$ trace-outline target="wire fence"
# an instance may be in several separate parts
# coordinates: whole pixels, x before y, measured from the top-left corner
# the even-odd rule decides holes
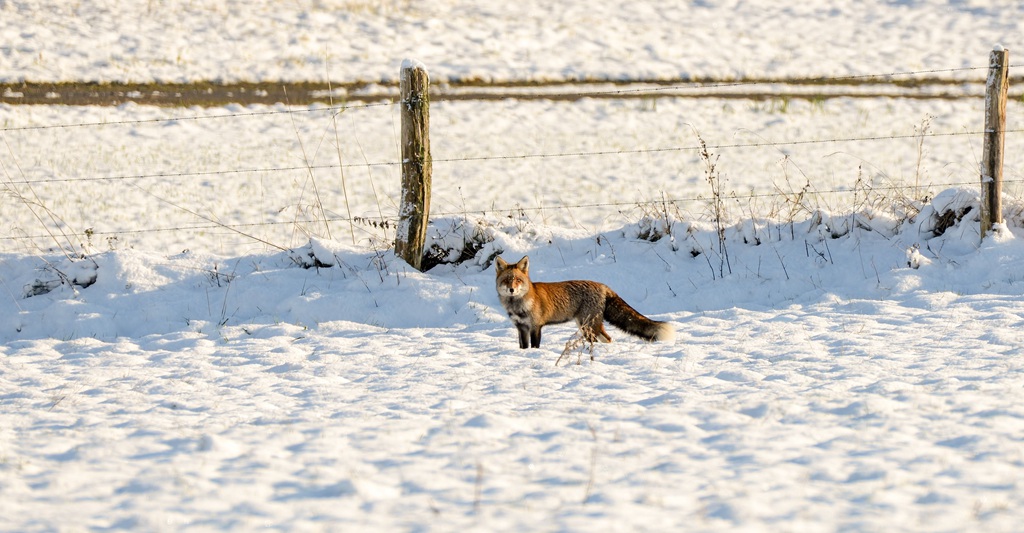
[[[314,224],[323,222],[336,223],[361,222],[364,218],[358,217],[332,216],[321,220],[309,219],[269,222],[201,224],[153,228],[128,229],[112,231],[93,231],[67,234],[80,238],[88,236],[103,237],[110,236],[183,231],[226,230],[231,231],[263,227],[282,226],[290,226],[296,224]],[[611,208],[631,208],[637,205],[637,201],[624,201],[622,202],[604,202],[584,203],[571,205],[561,204],[534,206],[518,206],[489,212],[505,211],[538,212],[562,209]],[[815,190],[814,194],[820,195],[843,194],[863,194],[867,192],[889,192],[903,190],[906,186],[897,186],[883,187],[873,186],[868,189],[837,189]],[[656,203],[680,204],[704,202],[708,200],[708,196],[697,196],[657,198]],[[736,200],[782,197],[787,193],[754,193],[750,194],[734,194],[729,197]],[[928,187],[941,187],[948,188],[978,186],[976,181],[964,182],[930,183]],[[432,216],[439,218],[460,217],[477,212],[463,210],[461,211],[448,211],[432,212]],[[25,235],[16,237],[0,237],[4,239],[35,239],[50,238],[47,234]],[[398,216],[379,219],[391,224],[397,223]],[[1007,181],[1004,183],[1024,184],[1024,179]]]
[[[455,165],[574,158],[585,159],[683,153],[698,154],[703,148],[714,151],[868,143],[962,137],[980,138],[984,131],[960,129],[956,131],[916,131],[912,133],[875,134],[788,139],[769,141],[693,144],[689,143],[651,148],[591,149],[505,153],[460,157],[442,157],[431,159],[434,165]],[[29,191],[36,186],[63,184],[68,186],[100,182],[115,184],[125,182],[137,188],[142,181],[186,183],[215,177],[307,173],[382,168],[397,169],[402,165],[397,158],[355,163],[305,163],[296,165],[236,167],[205,170],[41,177],[28,177],[17,164],[3,164],[4,186],[11,195],[28,203],[37,203],[52,215],[53,208],[44,206],[53,199],[31,198]],[[233,111],[196,115],[176,115],[153,118],[7,126],[0,128],[10,161],[17,161],[20,155],[8,142],[9,137],[32,132],[122,127],[134,128],[151,125],[214,121],[232,121],[279,116],[288,117],[316,114],[332,121],[356,111],[375,109],[393,112],[398,102],[383,102],[333,105],[316,105],[305,108],[283,107],[267,110]],[[69,227],[59,228],[65,235],[79,239],[162,233],[227,231],[250,237],[242,230],[285,226],[364,222],[369,217],[340,216],[321,207],[318,216],[294,217],[289,220],[224,221],[222,217],[199,214],[200,209],[187,207],[180,202],[163,202],[203,222],[157,227],[132,227],[92,231],[73,230]],[[873,80],[890,81],[896,78],[933,77],[942,74],[966,73],[988,70],[986,66],[802,79],[805,84],[836,84],[869,82]],[[576,96],[643,94],[658,99],[671,90],[696,87],[709,89],[778,83],[764,80],[710,83],[698,81],[664,86],[578,92]],[[618,209],[636,207],[638,201],[581,201],[531,205],[491,205],[490,212],[534,212],[604,208]],[[53,237],[51,233],[19,231],[0,236],[0,242],[36,241]],[[706,201],[704,194],[662,196],[656,201],[678,204]],[[736,198],[781,198],[793,193],[774,190],[766,190],[732,195]],[[853,186],[815,188],[815,194],[842,195],[864,192]],[[928,187],[961,187],[978,185],[975,179],[928,183]],[[432,217],[460,216],[478,209],[442,209],[431,213]],[[385,226],[397,222],[397,214],[386,215],[378,202],[377,223]],[[874,186],[873,191],[896,190],[905,186]],[[459,205],[458,199],[442,199],[441,204]],[[1006,134],[1021,134],[1024,129],[1007,129]],[[1008,184],[1023,180],[1007,180]]]
[[[403,163],[399,160],[343,164],[323,164],[276,167],[260,167],[188,172],[139,174],[104,176],[85,176],[72,178],[8,179],[7,184],[22,185],[100,181],[120,181],[162,178],[201,178],[236,174],[292,172],[297,171],[351,169],[370,167],[400,167]],[[852,143],[947,137],[977,137],[984,134],[983,129],[973,131],[933,132],[855,137],[845,137],[719,144],[708,144],[705,148],[713,150],[755,148],[825,144]],[[656,148],[543,153],[517,154],[465,157],[433,158],[432,163],[471,163],[475,162],[562,158],[580,158],[650,154],[673,152],[698,152],[704,148],[698,145],[688,145]],[[1007,129],[1004,133],[1011,134],[1024,133],[1024,129]],[[592,206],[592,204],[562,206],[567,208]]]

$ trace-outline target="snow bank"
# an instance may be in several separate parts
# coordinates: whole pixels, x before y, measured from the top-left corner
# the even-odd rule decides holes
[[[2,529],[126,528],[303,529],[484,528],[494,530],[585,529],[596,522],[622,529],[791,529],[1010,530],[1021,518],[1019,442],[1024,365],[1016,363],[1024,304],[1019,299],[1024,250],[1012,227],[976,247],[963,219],[913,249],[928,260],[907,267],[908,231],[888,234],[860,226],[834,238],[822,218],[795,226],[798,237],[744,242],[742,228],[732,228],[727,244],[732,273],[718,274],[714,232],[682,226],[655,242],[637,239],[638,225],[599,235],[548,227],[485,225],[485,242],[469,262],[439,265],[427,273],[412,272],[391,254],[318,239],[297,250],[230,258],[121,250],[92,254],[89,260],[7,254],[0,256],[0,276],[9,296],[0,300],[0,450],[0,485],[5,495]],[[607,283],[642,312],[678,325],[677,342],[644,344],[611,329],[615,342],[595,347],[595,360],[555,367],[575,328],[549,325],[542,349],[519,350],[513,328],[498,306],[488,259],[497,252],[513,259],[529,253],[536,279],[591,278]],[[60,281],[75,270],[95,272],[95,282],[86,287]],[[24,298],[21,286],[56,281],[53,291]],[[951,193],[938,196],[929,207],[950,206]]]

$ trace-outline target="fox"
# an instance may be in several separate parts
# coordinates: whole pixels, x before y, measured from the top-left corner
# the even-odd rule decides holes
[[[514,264],[510,264],[499,256],[496,260],[496,287],[500,301],[517,330],[520,349],[539,348],[541,341],[541,330],[545,325],[564,323],[575,319],[585,340],[589,342],[612,342],[604,326],[605,320],[625,332],[648,341],[672,342],[675,338],[675,331],[670,323],[651,320],[634,309],[605,284],[588,280],[575,280],[556,282],[532,282],[529,275],[529,257],[525,256]]]

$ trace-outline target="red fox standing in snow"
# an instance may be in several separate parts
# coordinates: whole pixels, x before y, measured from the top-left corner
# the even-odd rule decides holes
[[[667,322],[653,321],[636,311],[606,285],[589,280],[575,280],[549,283],[531,282],[528,272],[529,258],[524,256],[520,261],[511,265],[500,257],[496,257],[496,286],[500,301],[517,329],[521,348],[539,348],[541,339],[541,328],[548,324],[563,323],[575,319],[585,339],[591,341],[611,342],[611,338],[604,329],[604,319],[627,333],[649,341],[673,341],[675,337],[674,328]]]

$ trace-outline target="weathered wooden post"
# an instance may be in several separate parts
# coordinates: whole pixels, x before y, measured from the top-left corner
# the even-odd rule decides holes
[[[982,161],[981,166],[981,224],[980,231],[982,240],[993,225],[1002,222],[1001,198],[1008,84],[1009,51],[998,46],[990,55],[990,64],[986,87],[985,116],[985,124]]]
[[[406,59],[402,64],[400,78],[401,106],[402,186],[402,197],[396,234],[395,248],[396,254],[417,270],[422,270],[423,251],[429,214],[432,165],[429,138],[429,77],[425,66],[419,61]]]

